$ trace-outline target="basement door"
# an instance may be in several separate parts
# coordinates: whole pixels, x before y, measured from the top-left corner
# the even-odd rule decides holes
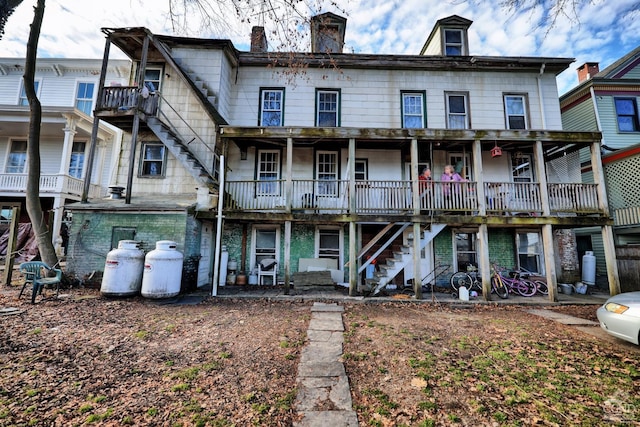
[[[197,287],[205,286],[212,283],[212,271],[211,266],[213,242],[213,222],[203,221],[202,224],[201,238],[200,253],[201,259],[200,257],[198,268]]]

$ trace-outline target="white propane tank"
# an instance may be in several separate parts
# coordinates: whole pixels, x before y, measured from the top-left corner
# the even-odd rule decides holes
[[[227,274],[227,267],[229,256],[228,250],[226,245],[222,245],[220,257],[219,283],[219,286],[225,286],[226,282]]]
[[[179,294],[181,286],[182,271],[183,263],[183,254],[176,249],[177,243],[172,241],[165,240],[156,242],[156,249],[149,252],[145,258],[141,295],[147,298],[166,298],[175,296]]]
[[[582,259],[582,282],[588,285],[595,285],[596,271],[596,257],[594,256],[592,251],[586,251]]]
[[[103,276],[100,291],[103,296],[114,297],[134,296],[140,292],[143,272],[145,255],[143,250],[138,247],[138,242],[133,240],[122,240],[118,242],[118,248],[111,251],[107,254]]]

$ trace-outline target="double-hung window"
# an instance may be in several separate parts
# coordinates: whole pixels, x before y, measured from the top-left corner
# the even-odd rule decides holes
[[[86,82],[79,82],[77,88],[75,105],[77,109],[83,112],[88,115],[92,115],[92,111],[94,88],[95,87],[94,83]]]
[[[166,160],[166,149],[164,145],[156,142],[152,143],[147,142],[142,144],[142,155],[139,176],[147,178],[160,178],[164,177]]]
[[[24,85],[24,82],[22,82],[20,92],[19,98],[18,105],[23,106],[29,106]],[[39,86],[39,81],[35,79],[34,84],[34,88],[37,96],[38,92]]]
[[[10,151],[7,160],[5,168],[5,173],[14,173],[19,174],[25,172],[25,168],[27,156],[27,140],[12,140],[10,144]]]
[[[342,265],[343,232],[341,228],[326,227],[322,226],[316,229],[316,255],[318,258],[335,259],[338,267]]]
[[[259,126],[282,126],[283,124],[284,89],[262,89],[260,95],[260,111]]]
[[[402,128],[423,128],[426,126],[424,113],[425,101],[425,96],[424,92],[402,92]]]
[[[512,170],[513,182],[526,183],[532,183],[533,179],[532,156],[529,154],[516,153],[516,155],[512,159]]]
[[[338,152],[332,151],[316,151],[316,168],[317,190],[317,195],[324,196],[334,197],[338,196]]]
[[[543,258],[543,251],[541,237],[538,232],[528,232],[518,231],[516,234],[516,242],[518,254],[518,266],[534,273],[543,274],[545,273]]]
[[[477,259],[476,232],[467,232],[458,230],[454,232],[454,236],[456,267],[457,271],[461,270],[466,271],[468,266],[478,267]]]
[[[528,129],[526,102],[526,97],[522,95],[504,95],[505,114],[507,129]]]
[[[78,179],[82,178],[82,174],[84,165],[86,142],[74,141],[72,146],[72,150],[70,159],[69,172],[68,170],[70,176]]]
[[[469,121],[468,108],[467,95],[463,93],[447,93],[446,96],[447,118],[447,127],[450,129],[469,129]]]
[[[316,126],[323,127],[335,127],[339,126],[340,91],[336,90],[332,90],[318,89],[316,93],[316,100],[317,98],[316,109],[317,113],[316,118]]]
[[[640,131],[638,115],[638,110],[636,100],[633,98],[615,98],[614,100],[617,118],[618,130],[621,132],[636,132]]]
[[[460,29],[444,29],[444,47],[446,56],[459,56],[463,55],[464,49],[464,44],[463,31]]]
[[[154,93],[160,89],[162,73],[162,69],[156,68],[145,68],[145,75],[144,84],[148,89],[150,93]]]
[[[280,192],[278,180],[280,176],[280,150],[259,150],[258,154],[257,177],[257,181],[259,181],[256,192],[258,196],[267,196],[279,195]]]

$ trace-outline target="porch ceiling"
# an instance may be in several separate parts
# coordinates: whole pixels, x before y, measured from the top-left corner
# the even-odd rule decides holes
[[[528,130],[476,130],[380,128],[345,128],[273,127],[243,127],[221,126],[221,138],[230,139],[241,148],[254,145],[260,145],[286,147],[287,139],[291,138],[294,146],[313,146],[321,144],[325,147],[332,144],[346,147],[351,139],[355,138],[358,148],[401,148],[409,145],[412,139],[416,139],[419,144],[424,143],[433,144],[435,149],[459,150],[463,148],[470,149],[471,142],[480,140],[483,151],[489,151],[497,145],[504,150],[515,150],[531,148],[536,141],[541,141],[546,156],[551,157],[571,152],[601,141],[601,132],[579,132]]]

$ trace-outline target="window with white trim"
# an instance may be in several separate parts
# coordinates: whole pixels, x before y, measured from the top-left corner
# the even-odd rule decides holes
[[[280,194],[278,181],[280,176],[280,150],[259,150],[258,155],[257,176],[256,178],[259,182],[256,191],[258,196],[273,195],[278,195]]]
[[[20,106],[29,106],[24,85],[24,83],[22,80],[18,104]],[[39,82],[38,80],[34,80],[34,87],[36,95],[38,94],[39,86]]]
[[[154,93],[160,90],[161,84],[162,73],[162,69],[150,67],[151,68],[145,68],[145,72],[144,85],[148,88],[150,93]]]
[[[24,173],[26,168],[27,150],[27,140],[12,140],[10,143],[10,147],[5,168],[5,173],[15,173],[17,174]]]
[[[469,123],[467,95],[463,93],[447,93],[446,96],[447,120],[447,127],[450,129],[469,129]]]
[[[316,108],[317,112],[316,121],[316,126],[323,127],[335,127],[339,126],[339,122],[340,92],[337,90],[322,90],[318,89],[316,93]]]
[[[356,181],[364,181],[368,179],[368,163],[367,159],[355,159],[355,168],[354,166],[355,172],[355,177]]]
[[[454,167],[454,171],[460,174],[462,178],[472,181],[473,179],[471,157],[469,153],[448,153],[449,164]]]
[[[91,82],[79,82],[77,87],[75,105],[76,108],[81,111],[88,115],[92,114],[93,99],[95,84]]]
[[[464,49],[464,37],[463,30],[459,29],[444,29],[444,44],[445,56],[459,56],[463,55]]]
[[[69,170],[69,176],[81,179],[83,171],[84,166],[86,143],[79,141],[74,141],[72,146],[72,150],[70,159]]]
[[[343,248],[343,229],[338,227],[316,227],[316,257],[320,258],[335,259],[339,270],[342,264]]]
[[[518,231],[516,234],[516,243],[518,254],[518,267],[522,268],[534,273],[545,274],[543,259],[543,247],[540,233],[528,231]]]
[[[424,113],[425,97],[424,92],[402,92],[402,128],[424,128],[426,125]]]
[[[165,173],[166,155],[166,148],[163,144],[155,142],[144,142],[142,145],[142,152],[139,177],[150,178],[163,178]]]
[[[259,124],[261,126],[283,126],[283,120],[284,89],[262,89],[260,96],[260,106],[261,104]]]
[[[478,267],[477,259],[476,232],[468,232],[463,230],[454,231],[454,244],[456,267],[456,271],[466,271],[468,266]]]
[[[252,262],[251,267],[254,268],[258,263],[264,259],[279,259],[279,251],[280,229],[274,226],[254,226],[252,234],[252,243],[251,247],[252,257]]]
[[[334,197],[338,196],[338,181],[339,177],[338,172],[338,151],[316,151],[316,170],[317,190],[316,194],[319,196],[329,196]]]
[[[614,102],[616,111],[618,130],[621,132],[636,132],[640,131],[640,126],[638,116],[638,110],[636,100],[635,98],[614,98]]]
[[[516,152],[512,158],[512,170],[513,182],[528,183],[532,183],[534,180],[532,164],[532,155]]]
[[[506,123],[507,129],[528,129],[526,101],[526,97],[522,95],[504,95],[504,99]]]

